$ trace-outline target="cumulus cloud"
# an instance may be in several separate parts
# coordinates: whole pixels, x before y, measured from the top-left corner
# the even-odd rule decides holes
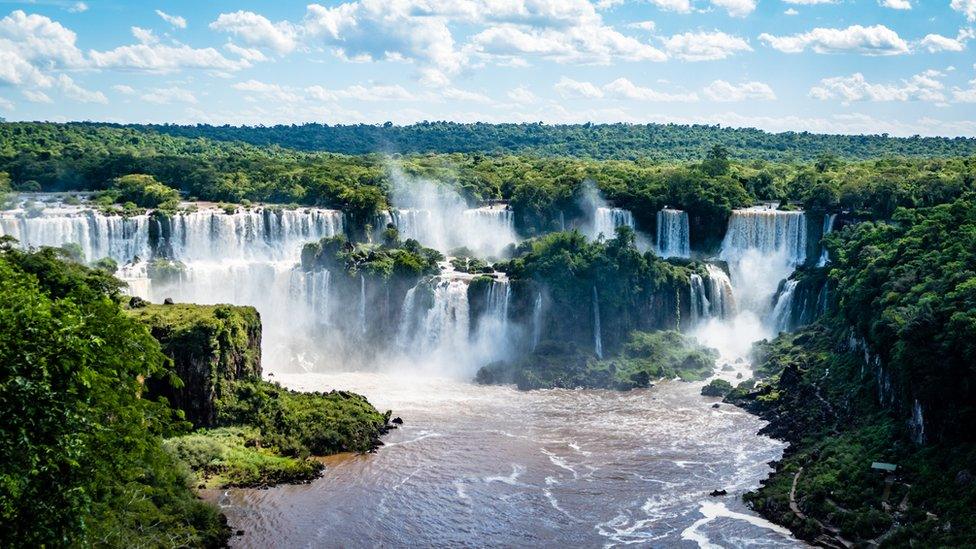
[[[878,0],[879,5],[887,8],[899,10],[909,10],[913,8],[909,0]]]
[[[763,33],[759,37],[762,42],[773,48],[786,53],[799,53],[809,49],[819,54],[842,53],[855,53],[872,56],[898,55],[910,53],[910,46],[896,32],[883,25],[868,26],[854,25],[845,29],[825,28],[816,28],[808,32],[791,35],[779,36]]]
[[[684,93],[674,94],[658,91],[650,88],[639,86],[625,78],[619,78],[603,86],[603,89],[607,95],[621,99],[657,102],[693,102],[698,100],[698,96],[694,93]]]
[[[729,15],[733,17],[744,17],[756,10],[757,0],[711,0],[711,4],[716,7],[726,10]]]
[[[116,85],[112,86],[113,90],[124,95],[131,95],[135,93],[135,89],[130,86],[126,85]]]
[[[90,7],[84,2],[78,1],[80,2],[76,2],[67,8],[67,11],[71,13],[81,13],[87,11]]]
[[[950,3],[951,8],[965,15],[968,21],[976,21],[976,0],[952,0],[951,5]]]
[[[600,98],[604,96],[603,92],[600,88],[589,82],[583,82],[574,80],[564,76],[554,85],[554,88],[559,95],[565,99],[584,98]]]
[[[239,11],[231,13],[221,13],[214,22],[210,23],[209,28],[221,32],[229,33],[245,44],[256,47],[268,49],[280,54],[285,54],[293,51],[296,47],[297,30],[292,24],[286,21],[275,23],[261,15],[246,11]]]
[[[692,8],[690,0],[649,0],[651,4],[653,4],[659,8],[666,11],[673,11],[681,13],[690,13]]]
[[[944,84],[939,80],[943,75],[940,71],[929,70],[897,83],[891,84],[869,83],[862,73],[855,73],[851,76],[826,78],[820,81],[820,85],[810,89],[810,97],[822,100],[839,99],[846,103],[862,101],[883,102],[902,101],[920,101],[941,102],[945,101]]]
[[[750,100],[775,100],[776,96],[770,86],[764,83],[756,81],[735,84],[722,80],[715,80],[703,90],[704,95],[713,101],[722,102],[736,102]]]
[[[247,81],[235,83],[231,87],[236,90],[248,92],[254,96],[259,96],[263,98],[288,103],[295,103],[302,100],[301,94],[289,88],[286,88],[280,85],[263,82],[253,79]]]
[[[507,97],[511,100],[517,103],[526,104],[538,101],[538,97],[530,90],[524,86],[519,86],[512,89],[507,92]]]
[[[168,87],[166,88],[155,88],[140,96],[142,100],[152,103],[159,104],[183,103],[190,104],[196,104],[198,101],[196,97],[191,91],[178,87]]]
[[[58,86],[64,95],[69,98],[80,102],[89,103],[96,103],[105,104],[109,102],[107,98],[101,91],[91,91],[81,87],[72,80],[69,76],[62,74],[57,79]]]
[[[164,73],[187,69],[196,69],[233,72],[250,66],[250,62],[244,59],[231,61],[215,49],[210,47],[197,49],[186,45],[140,44],[122,46],[106,51],[90,51],[89,56],[92,66],[97,68],[129,70]]]
[[[664,40],[665,49],[669,55],[688,61],[704,61],[725,59],[739,52],[753,51],[746,41],[741,38],[718,31],[712,32],[691,32],[674,35]]]
[[[38,90],[22,90],[23,96],[29,101],[33,103],[45,103],[49,104],[54,102],[47,94],[42,91]]]
[[[162,11],[157,9],[155,11],[156,15],[175,28],[184,29],[187,27],[187,22],[185,18],[181,16],[175,15],[171,15]]]
[[[944,52],[942,51],[959,52],[965,50],[967,41],[976,35],[972,29],[962,29],[955,38],[946,37],[938,34],[928,34],[919,42],[919,46],[931,53]]]
[[[0,20],[0,40],[4,41],[3,50],[15,51],[23,60],[48,67],[59,68],[75,68],[83,66],[85,62],[83,53],[76,46],[76,33],[45,16],[34,14],[29,15],[20,10],[16,10]]]

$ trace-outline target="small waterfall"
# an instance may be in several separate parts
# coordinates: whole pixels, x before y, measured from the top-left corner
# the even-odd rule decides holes
[[[407,349],[411,341],[414,324],[414,315],[417,287],[416,285],[408,290],[405,294],[397,337],[397,346],[402,349]]]
[[[615,231],[617,227],[627,226],[635,230],[635,225],[633,214],[628,210],[619,208],[597,207],[594,214],[593,231],[591,236],[594,240],[602,234],[605,239],[611,239],[615,237]]]
[[[414,333],[415,350],[419,352],[420,356],[433,358],[438,361],[456,361],[468,351],[469,335],[470,330],[469,307],[466,282],[458,279],[441,279],[436,281],[433,291],[433,306],[427,311]]]
[[[663,258],[675,257],[690,258],[690,235],[689,216],[687,212],[680,210],[666,208],[657,213],[657,252]]]
[[[824,220],[822,235],[825,236],[833,231],[833,228],[838,214],[826,214]],[[823,245],[821,240],[821,246],[822,250],[820,258],[817,265],[819,267],[825,266],[829,260],[829,254],[827,249]]]
[[[361,273],[360,278],[360,290],[359,313],[360,332],[364,337],[367,333],[366,302],[366,285],[365,278]]]
[[[594,348],[596,356],[601,359],[603,358],[602,337],[602,333],[600,319],[599,304],[596,286],[593,286],[593,300],[594,322]]]
[[[707,297],[709,305],[709,311],[712,316],[724,319],[730,318],[736,314],[736,303],[732,285],[728,275],[718,266],[711,264],[706,264],[706,269],[708,274],[707,283]]]
[[[514,222],[514,212],[506,206],[489,206],[465,210],[459,223],[449,229],[455,237],[454,246],[463,246],[482,254],[494,257],[500,256],[506,246],[517,241]]]
[[[697,274],[690,274],[690,316],[692,325],[695,325],[702,320],[710,316],[711,312],[711,307],[707,295],[705,285],[701,276]]]
[[[414,239],[427,246],[443,250],[445,246],[432,226],[433,217],[430,210],[422,209],[395,209],[390,211],[391,221],[398,231],[401,239]]]
[[[770,322],[777,332],[785,332],[789,331],[793,328],[792,315],[793,303],[798,281],[791,279],[785,281],[782,289],[777,297],[774,307],[770,316]]]
[[[542,326],[542,309],[543,303],[542,294],[540,291],[536,297],[533,307],[532,316],[532,350],[534,351],[540,342]]]
[[[909,428],[913,441],[919,445],[924,444],[926,440],[924,415],[922,406],[919,400],[915,399],[912,408],[912,417],[909,423]]]

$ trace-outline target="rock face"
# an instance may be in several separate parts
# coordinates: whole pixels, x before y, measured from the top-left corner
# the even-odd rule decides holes
[[[216,417],[215,402],[220,395],[224,382],[247,379],[261,379],[261,321],[257,310],[252,307],[221,305],[208,306],[204,305],[177,304],[164,306],[150,305],[128,311],[132,316],[147,325],[151,333],[160,343],[165,354],[172,360],[173,372],[183,382],[175,384],[169,379],[147,379],[146,388],[149,396],[166,398],[173,407],[184,411],[186,418],[196,427],[213,427]]]

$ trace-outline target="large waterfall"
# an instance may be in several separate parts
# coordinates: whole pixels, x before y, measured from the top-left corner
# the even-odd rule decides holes
[[[429,247],[436,249],[446,254],[458,248],[465,248],[478,255],[488,257],[499,257],[503,255],[507,246],[518,241],[514,225],[514,214],[507,206],[497,205],[477,208],[417,209],[395,209],[382,213],[376,228],[379,233],[386,224],[391,224],[397,228],[401,239],[414,239]]]
[[[690,258],[690,232],[689,217],[686,211],[666,208],[657,213],[657,237],[656,241],[657,251],[660,256],[665,258],[674,257]]]
[[[149,217],[145,215],[127,217],[103,215],[91,210],[69,206],[57,205],[32,214],[19,209],[0,213],[0,235],[8,235],[18,239],[23,246],[61,246],[67,243],[74,243],[80,246],[86,260],[90,261],[109,256],[119,262],[128,261],[135,257],[147,258],[151,252],[149,244]]]

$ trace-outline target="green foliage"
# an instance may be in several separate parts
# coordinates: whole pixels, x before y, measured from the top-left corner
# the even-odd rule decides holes
[[[259,430],[252,428],[228,427],[209,430],[200,430],[190,434],[167,439],[164,444],[165,448],[196,475],[198,484],[212,488],[241,487],[265,487],[283,483],[294,483],[311,481],[318,476],[323,468],[322,464],[315,460],[283,456],[263,446],[264,442]]]
[[[719,397],[725,397],[733,391],[733,387],[731,383],[722,379],[714,379],[701,389],[702,396]]]
[[[179,282],[186,270],[186,266],[180,261],[163,258],[154,258],[147,265],[147,276],[154,282],[158,284],[166,284]]]
[[[131,202],[140,207],[147,208],[173,209],[177,206],[180,198],[179,192],[156,180],[152,175],[138,174],[131,174],[113,179],[112,188],[117,194],[116,201],[120,203]]]
[[[227,536],[218,510],[195,499],[178,464],[162,448],[162,437],[180,427],[166,404],[139,397],[143,379],[161,371],[166,359],[146,329],[123,314],[114,299],[119,285],[106,274],[62,261],[56,250],[44,249],[34,253],[19,252],[6,245],[0,250],[0,424],[0,536],[2,546],[139,545],[219,545]]]

